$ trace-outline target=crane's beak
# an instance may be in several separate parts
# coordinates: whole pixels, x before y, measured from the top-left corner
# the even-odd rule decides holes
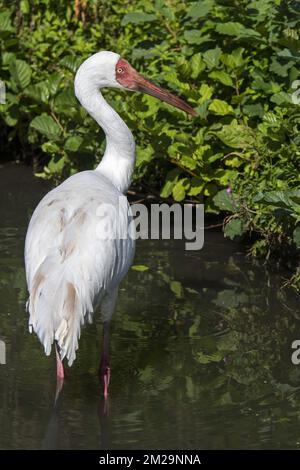
[[[159,87],[147,80],[136,72],[134,79],[134,90],[142,92],[154,97],[171,105],[184,111],[188,114],[192,116],[197,116],[197,112],[188,104],[183,100],[172,94],[166,90]]]
[[[145,93],[152,96],[173,106],[182,110],[188,114],[192,116],[197,116],[197,112],[189,105],[183,100],[172,94],[166,90],[162,89],[146,79],[142,76],[124,59],[120,58],[116,65],[116,79],[119,84],[124,88],[133,91],[137,91]]]

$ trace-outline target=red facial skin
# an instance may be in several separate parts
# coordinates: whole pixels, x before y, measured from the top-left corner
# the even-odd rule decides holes
[[[116,66],[116,78],[119,83],[125,88],[130,89],[135,89],[136,82],[138,74],[132,66],[125,60],[121,58],[120,58]]]
[[[139,91],[148,94],[168,103],[173,106],[178,108],[193,116],[197,116],[197,112],[190,106],[184,101],[165,90],[160,88],[144,78],[124,59],[120,58],[116,65],[116,79],[120,85],[127,89],[134,91]]]

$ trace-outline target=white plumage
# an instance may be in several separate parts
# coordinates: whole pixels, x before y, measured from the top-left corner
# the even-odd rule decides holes
[[[51,354],[51,346],[56,339],[61,350],[61,358],[67,357],[70,366],[73,362],[76,356],[81,327],[85,321],[91,321],[93,311],[102,302],[102,314],[105,320],[110,320],[114,308],[119,283],[127,271],[132,261],[134,252],[134,227],[131,221],[129,203],[124,204],[124,193],[129,186],[134,166],[135,156],[134,139],[129,129],[119,116],[105,101],[98,89],[104,86],[120,87],[115,78],[115,68],[119,58],[117,54],[105,51],[96,54],[83,63],[76,74],[75,83],[75,93],[81,103],[105,131],[107,142],[106,151],[100,164],[95,171],[85,171],[72,176],[45,196],[34,211],[27,232],[25,246],[25,259],[27,282],[30,295],[28,303],[30,329],[37,333],[47,355]],[[99,225],[104,224],[111,227],[111,239],[104,239],[99,236]],[[102,205],[108,209],[106,217],[100,214]],[[129,231],[129,237],[120,239],[119,235]],[[113,228],[116,234],[113,239]]]
[[[112,87],[144,92],[163,100],[193,115],[195,111],[182,100],[159,88],[142,77],[125,61],[113,52],[103,51],[92,56],[81,65],[75,77],[75,94],[82,105],[103,129],[106,135],[106,149],[100,165],[93,171],[85,171],[72,176],[45,196],[34,211],[28,229],[25,246],[25,260],[29,297],[28,303],[30,331],[35,331],[44,347],[46,355],[50,355],[52,343],[57,341],[57,376],[63,378],[64,374],[61,360],[66,357],[70,366],[75,359],[81,328],[85,321],[90,321],[97,306],[101,305],[104,324],[103,352],[100,368],[106,397],[110,373],[108,365],[108,327],[115,305],[119,283],[127,272],[134,255],[134,225],[128,201],[123,195],[130,185],[135,161],[135,145],[133,136],[125,123],[103,98],[100,89],[104,87]]]
[[[98,171],[85,171],[71,177],[44,197],[36,209],[30,222],[26,238],[25,255],[28,288],[30,293],[29,304],[29,325],[38,335],[47,355],[50,355],[52,342],[56,339],[61,350],[62,360],[66,355],[70,366],[74,360],[82,325],[86,320],[91,321],[93,311],[106,296],[104,320],[109,320],[112,313],[119,283],[127,271],[132,261],[134,249],[134,235],[130,215],[130,206],[121,203],[124,199],[119,191]],[[115,236],[107,240],[99,234],[99,224],[104,223],[110,227],[110,233],[115,232]],[[120,239],[123,231],[128,234],[128,238]],[[101,213],[101,205],[105,208],[105,214]],[[117,217],[114,208],[119,208]]]

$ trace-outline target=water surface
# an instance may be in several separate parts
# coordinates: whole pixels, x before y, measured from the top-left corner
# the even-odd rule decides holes
[[[46,357],[35,335],[28,334],[25,304],[27,297],[23,263],[23,247],[26,228],[31,212],[48,187],[45,183],[33,178],[29,169],[9,165],[0,168],[0,339],[6,343],[6,365],[0,365],[0,449],[187,449],[300,448],[300,367],[291,363],[291,341],[300,338],[299,298],[293,293],[279,289],[284,273],[253,262],[247,257],[242,246],[224,240],[221,233],[206,232],[204,249],[198,252],[185,252],[183,242],[149,241],[138,242],[135,263],[145,265],[150,269],[142,272],[131,270],[122,284],[116,313],[112,323],[111,348],[112,375],[108,410],[104,410],[97,375],[101,345],[101,323],[97,315],[94,324],[84,328],[76,361],[73,367],[68,369],[64,387],[56,407],[54,403],[56,384],[54,355]]]

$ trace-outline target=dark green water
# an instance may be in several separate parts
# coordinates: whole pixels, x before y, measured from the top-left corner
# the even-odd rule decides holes
[[[26,292],[23,263],[23,243],[29,215],[46,189],[44,183],[34,179],[27,169],[9,166],[0,168],[0,339],[6,343],[6,365],[0,365],[0,448],[121,449],[181,449],[300,448],[300,367],[291,363],[291,341],[300,338],[299,298],[293,293],[280,290],[280,273],[268,271],[264,266],[254,265],[245,255],[241,246],[224,241],[221,234],[207,231],[204,249],[198,252],[185,252],[183,242],[143,241],[138,243],[135,264],[147,265],[149,269],[143,272],[131,270],[122,285],[116,314],[113,320],[111,343],[111,360],[112,376],[108,411],[104,412],[97,375],[101,342],[101,324],[99,320],[84,329],[75,365],[67,371],[67,378],[56,408],[53,407],[56,385],[54,356],[46,358],[36,336],[28,333],[25,310]]]

